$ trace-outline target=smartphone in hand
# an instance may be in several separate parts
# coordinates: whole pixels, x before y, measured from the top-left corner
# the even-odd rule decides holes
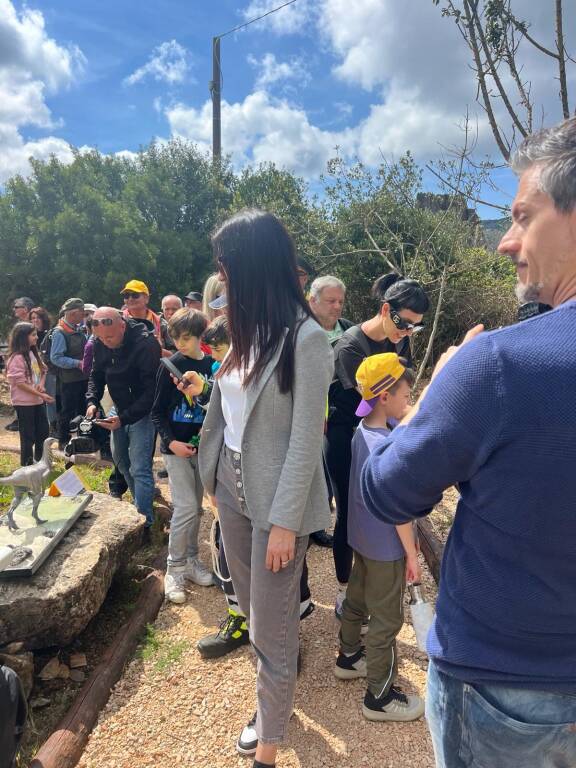
[[[181,372],[169,359],[164,357],[160,359],[160,363],[167,369],[172,376],[174,376],[180,383],[183,379],[183,376]]]

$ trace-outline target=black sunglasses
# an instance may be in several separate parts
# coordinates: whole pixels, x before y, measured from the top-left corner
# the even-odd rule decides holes
[[[13,309],[26,309],[26,306],[24,305],[13,305]]]
[[[124,299],[137,298],[142,294],[138,292],[127,291],[122,294],[122,295]]]
[[[411,332],[416,333],[420,331],[424,328],[424,324],[420,323],[412,323],[402,318],[394,309],[390,308],[390,317],[392,321],[398,330],[403,330]]]
[[[106,326],[110,326],[113,324],[114,320],[111,318],[104,318],[102,319],[93,319],[90,321],[93,328],[100,326],[98,325]]]

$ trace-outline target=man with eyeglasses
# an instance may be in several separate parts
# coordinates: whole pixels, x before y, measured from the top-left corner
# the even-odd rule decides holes
[[[144,324],[157,340],[161,347],[162,356],[170,357],[173,353],[170,348],[171,342],[168,330],[168,325],[165,319],[151,310],[148,305],[150,296],[148,287],[143,281],[132,279],[126,283],[121,292],[124,302],[123,315],[129,317]]]
[[[30,297],[23,296],[14,300],[12,308],[14,319],[15,317],[16,322],[28,322],[29,320],[31,309],[36,305]]]
[[[154,484],[152,464],[155,432],[150,416],[154,397],[156,377],[161,354],[159,344],[143,323],[122,315],[118,310],[110,307],[99,307],[91,320],[95,339],[93,365],[86,396],[88,406],[86,416],[93,419],[100,410],[100,403],[106,385],[115,407],[107,418],[98,419],[97,423],[111,432],[111,445],[114,462],[125,477],[138,510],[146,519],[146,526],[150,527],[154,521],[153,510]]]

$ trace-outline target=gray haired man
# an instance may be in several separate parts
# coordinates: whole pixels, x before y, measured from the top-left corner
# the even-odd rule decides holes
[[[335,276],[326,275],[317,278],[311,283],[309,294],[309,306],[317,320],[326,332],[332,346],[353,323],[349,320],[342,318],[342,313],[346,295],[346,285]]]

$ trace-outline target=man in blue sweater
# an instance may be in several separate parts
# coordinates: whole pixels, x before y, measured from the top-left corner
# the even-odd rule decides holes
[[[556,309],[509,328],[487,333],[476,327],[461,347],[449,350],[439,364],[428,389],[403,423],[371,455],[363,469],[363,496],[369,511],[387,523],[400,524],[428,514],[448,487],[458,482],[461,495],[444,555],[436,619],[428,637],[429,667],[426,712],[439,768],[538,768],[576,765],[576,389],[576,118],[527,138],[514,157],[513,168],[521,178],[512,210],[512,224],[498,248],[510,256],[517,269],[519,300],[548,303]]]

